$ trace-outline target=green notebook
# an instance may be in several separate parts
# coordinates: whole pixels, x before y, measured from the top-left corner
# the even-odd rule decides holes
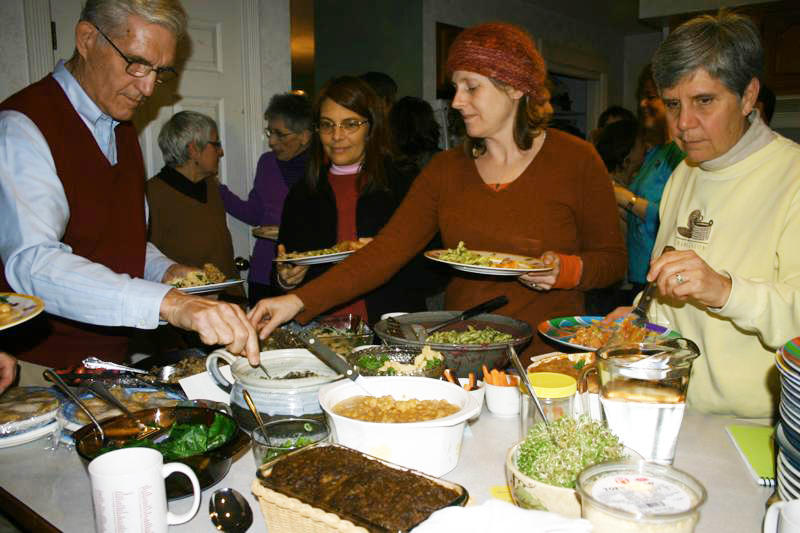
[[[770,487],[775,486],[775,464],[776,460],[774,446],[774,427],[747,425],[727,425],[726,429],[732,441],[754,479],[759,485]]]

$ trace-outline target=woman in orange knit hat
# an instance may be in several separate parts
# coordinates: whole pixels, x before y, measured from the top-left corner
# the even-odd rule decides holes
[[[589,143],[546,126],[551,114],[544,62],[528,33],[507,23],[488,23],[464,30],[450,48],[447,64],[456,93],[451,105],[463,116],[468,137],[463,147],[437,154],[422,171],[395,214],[373,241],[323,276],[287,296],[260,301],[248,315],[263,339],[282,323],[296,316],[304,322],[327,308],[381,284],[423,248],[438,230],[446,247],[453,248],[462,240],[472,249],[489,250],[544,258],[554,266],[551,271],[514,278],[455,273],[446,290],[446,308],[461,310],[498,295],[507,295],[509,303],[496,312],[536,325],[551,317],[584,314],[584,290],[608,285],[624,277],[626,255],[617,220],[613,192],[602,161]],[[524,359],[553,349],[536,336],[524,354]]]

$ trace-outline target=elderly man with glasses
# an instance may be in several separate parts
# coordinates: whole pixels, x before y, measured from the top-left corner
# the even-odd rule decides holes
[[[226,345],[233,352],[257,356],[258,345],[254,330],[238,306],[183,294],[165,283],[190,269],[167,258],[147,240],[144,164],[135,129],[130,121],[139,105],[163,82],[174,77],[175,46],[186,30],[186,13],[176,0],[87,0],[75,29],[76,49],[70,61],[58,63],[53,73],[0,103],[0,253],[0,289],[39,295],[45,302],[47,314],[3,337],[3,348],[29,362],[49,366],[67,366],[90,355],[121,362],[129,349],[126,328],[154,329],[161,319],[183,329],[197,331],[205,343]]]

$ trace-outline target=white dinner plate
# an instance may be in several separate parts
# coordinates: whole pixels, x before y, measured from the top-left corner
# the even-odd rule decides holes
[[[35,296],[8,292],[0,292],[0,304],[8,303],[13,310],[9,316],[0,315],[0,330],[2,330],[21,324],[33,318],[41,313],[44,309],[44,302],[39,298]]]
[[[17,433],[4,437],[0,437],[0,448],[5,448],[25,444],[52,433],[57,429],[58,424],[57,420],[50,423],[27,431]]]
[[[546,272],[552,270],[553,267],[544,263],[539,259],[519,255],[486,251],[472,250],[468,251],[486,257],[490,257],[492,261],[499,264],[503,260],[507,259],[519,262],[521,265],[517,267],[511,268],[465,264],[439,258],[440,256],[449,251],[444,249],[425,251],[425,257],[431,260],[446,264],[457,270],[478,274],[498,276],[518,276],[526,273],[535,272]]]
[[[243,284],[245,280],[241,279],[230,279],[223,282],[213,284],[179,288],[180,291],[186,294],[203,294],[221,291],[229,287]]]
[[[346,251],[320,255],[295,258],[275,257],[274,262],[284,262],[302,266],[331,263],[337,263],[342,261],[355,252],[354,250]]]

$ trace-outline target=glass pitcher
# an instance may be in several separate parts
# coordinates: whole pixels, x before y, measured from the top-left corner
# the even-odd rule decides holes
[[[595,366],[584,369],[579,379],[584,391],[589,373],[597,372],[600,385],[600,404],[609,429],[618,436],[623,444],[641,454],[646,460],[662,464],[673,464],[675,447],[684,412],[686,395],[693,361],[700,355],[697,345],[688,338],[669,339],[660,344],[642,343],[619,344],[598,350]],[[588,393],[584,395],[584,402],[588,401]],[[586,404],[584,412],[589,412]]]

